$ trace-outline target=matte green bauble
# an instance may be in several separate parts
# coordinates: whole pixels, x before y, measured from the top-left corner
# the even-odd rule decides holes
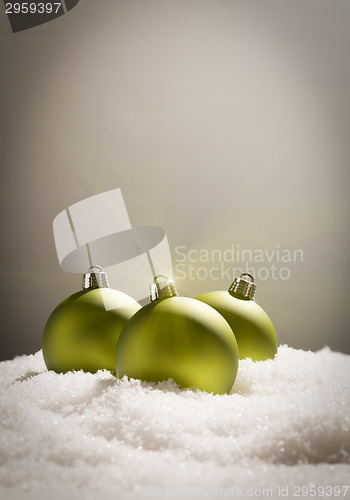
[[[193,299],[177,296],[174,286],[171,296],[159,297],[136,313],[123,329],[117,345],[116,356],[116,369],[119,377],[126,376],[147,381],[160,381],[172,378],[180,387],[193,387],[209,392],[221,394],[229,392],[236,378],[238,367],[238,350],[236,340],[230,327],[223,317],[212,308],[207,305]]]
[[[224,317],[231,327],[235,335],[238,346],[240,360],[249,357],[256,361],[266,360],[274,357],[277,352],[278,344],[275,330],[271,321],[266,313],[253,299],[255,292],[254,278],[245,272],[241,277],[235,280],[228,291],[216,291],[203,294],[195,298],[198,300],[210,305]]]
[[[42,350],[47,369],[59,372],[65,372],[73,370],[80,370],[95,372],[100,369],[115,371],[115,352],[120,333],[127,322],[141,307],[134,299],[122,292],[107,287],[106,283],[101,283],[104,273],[94,272],[86,276],[93,279],[93,283],[87,288],[72,295],[59,304],[49,317],[44,330],[42,342]],[[100,282],[96,286],[96,275]]]

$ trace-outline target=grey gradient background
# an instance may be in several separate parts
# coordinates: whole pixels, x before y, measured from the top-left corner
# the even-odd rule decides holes
[[[159,225],[166,230],[172,252],[179,244],[189,249],[228,249],[234,244],[253,249],[303,249],[305,262],[291,265],[291,279],[259,281],[257,299],[274,321],[280,342],[299,348],[316,350],[328,344],[332,349],[350,353],[348,304],[350,112],[350,2],[346,0],[82,0],[68,15],[31,30],[12,35],[4,9],[0,10],[1,196],[1,359],[39,350],[43,327],[52,309],[64,298],[79,289],[82,277],[59,270],[52,233],[52,219],[64,208],[88,196],[120,186],[133,224]],[[208,290],[228,288],[228,281],[194,280],[177,280],[178,290],[191,297]]]

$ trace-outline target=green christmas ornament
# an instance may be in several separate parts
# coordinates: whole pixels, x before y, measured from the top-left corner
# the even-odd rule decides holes
[[[157,382],[172,378],[180,387],[194,387],[209,392],[220,394],[229,392],[236,378],[239,360],[236,339],[230,327],[221,315],[208,305],[190,298],[178,296],[174,283],[161,274],[155,278],[155,282],[151,289],[151,303],[145,306],[133,316],[123,329],[118,342],[116,352],[116,369],[119,377],[126,375],[131,378]]]
[[[106,275],[99,266],[94,266],[84,275],[83,284],[83,290],[76,293],[67,298],[57,306],[50,316],[45,327],[42,340],[42,352],[48,370],[53,370],[57,372],[65,372],[73,370],[82,370],[90,372],[95,372],[100,369],[115,371],[115,351],[119,336],[125,324],[141,307],[133,298],[122,292],[109,288]]]
[[[211,306],[224,317],[231,327],[235,335],[238,345],[240,360],[249,357],[256,361],[261,361],[274,357],[277,352],[278,345],[275,330],[270,319],[263,309],[255,302],[254,298],[256,287],[253,276],[248,273],[243,273],[240,278],[235,279],[228,291],[215,291],[199,295],[196,299]]]

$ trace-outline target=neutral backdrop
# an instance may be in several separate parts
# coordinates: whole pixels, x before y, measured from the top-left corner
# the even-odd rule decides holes
[[[73,10],[53,22],[13,35],[1,3],[0,9],[1,243],[1,358],[6,359],[40,350],[43,327],[51,311],[63,298],[80,289],[81,277],[59,269],[52,232],[52,220],[64,208],[87,197],[114,188],[121,187],[132,223],[157,225],[166,230],[173,255],[177,287],[183,295],[194,296],[205,291],[228,288],[228,279],[184,279],[176,270],[178,245],[190,250],[224,250],[236,245],[245,250],[302,249],[303,262],[288,263],[290,279],[258,279],[257,302],[261,304],[274,322],[280,342],[298,348],[317,350],[327,345],[334,350],[350,353],[348,292],[349,256],[350,60],[350,2],[346,0],[81,0]],[[193,262],[194,270],[216,266],[218,262]],[[226,266],[241,266],[241,261]]]

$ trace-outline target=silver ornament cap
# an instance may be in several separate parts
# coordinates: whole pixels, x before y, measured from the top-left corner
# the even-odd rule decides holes
[[[82,286],[83,290],[88,290],[100,288],[109,288],[108,279],[106,273],[102,271],[102,267],[95,265],[90,267],[89,271],[83,275],[83,281]]]
[[[238,278],[236,278],[229,288],[228,292],[233,296],[240,299],[250,300],[254,299],[256,289],[256,285],[254,282],[254,277],[249,273],[244,273]]]
[[[179,296],[175,284],[168,276],[160,274],[154,277],[154,283],[150,287],[150,301],[153,302],[158,299],[162,299],[171,297],[175,297]]]

